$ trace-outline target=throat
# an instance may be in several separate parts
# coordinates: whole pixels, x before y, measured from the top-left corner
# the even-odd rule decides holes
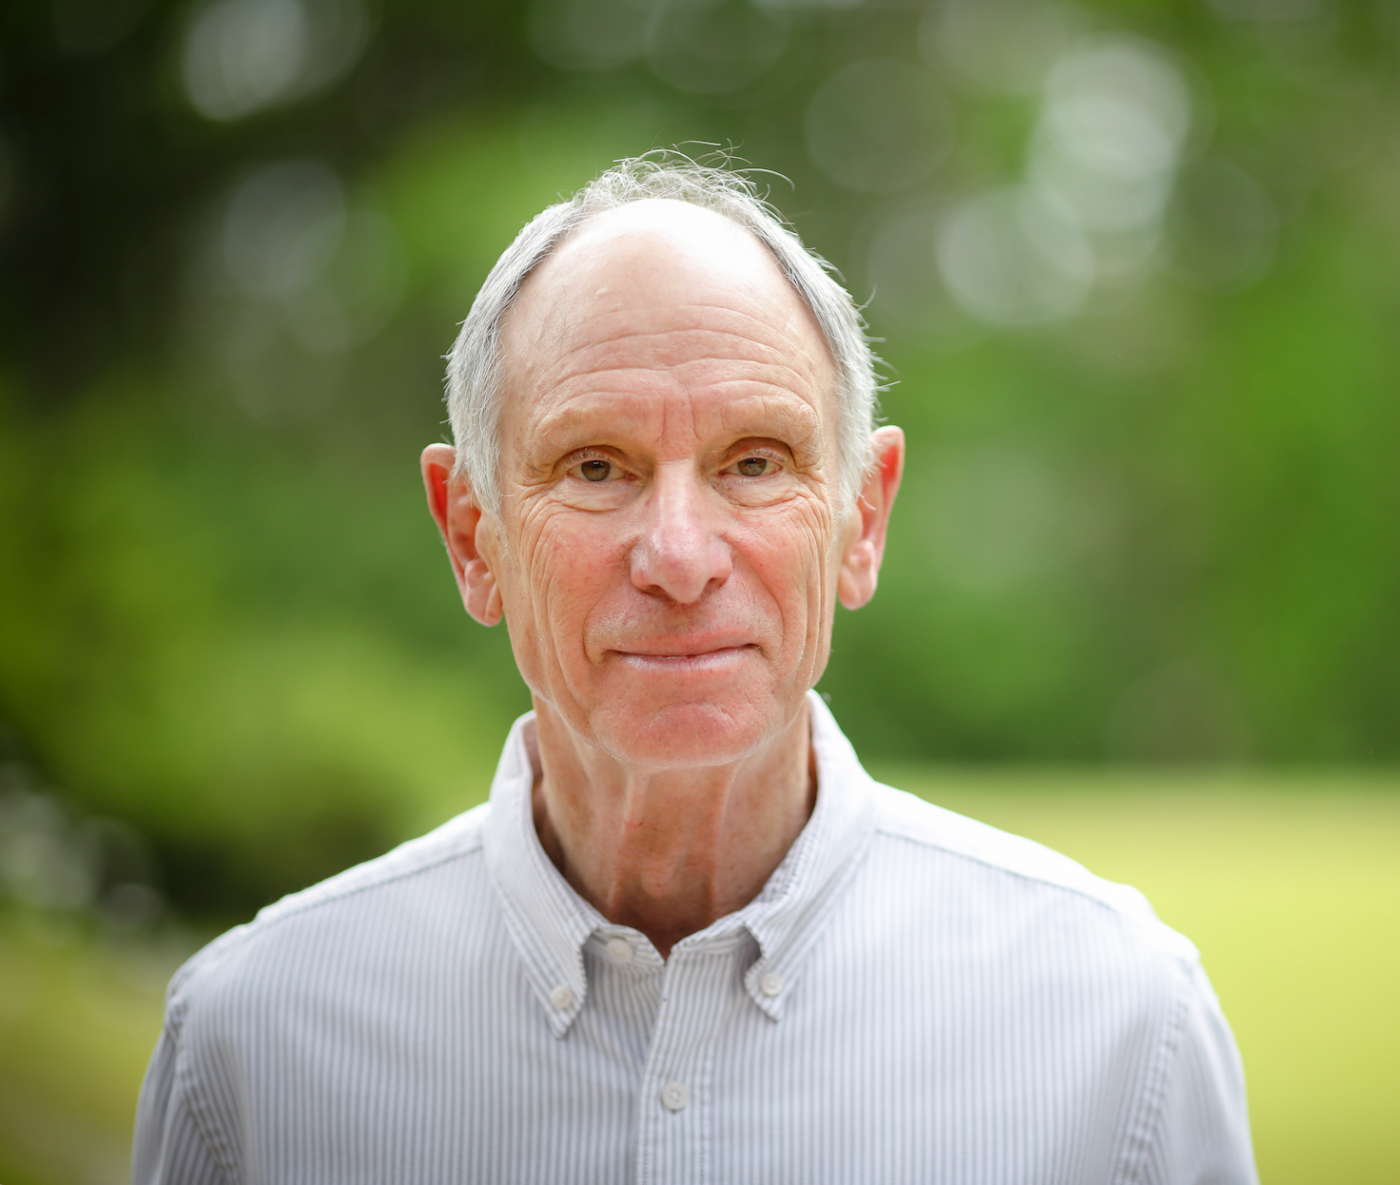
[[[532,795],[532,818],[544,852],[567,882],[611,923],[632,927],[646,936],[664,957],[677,942],[745,906],[757,896],[800,833],[814,808],[817,786],[804,712],[795,753],[789,747],[726,767],[654,771],[640,775],[632,771],[596,767],[599,763],[555,761],[546,733],[542,735]]]

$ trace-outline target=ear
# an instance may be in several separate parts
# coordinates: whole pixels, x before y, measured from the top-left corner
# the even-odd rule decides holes
[[[883,556],[889,517],[901,481],[905,449],[904,434],[897,426],[883,426],[872,434],[873,466],[867,475],[848,526],[841,562],[838,584],[839,600],[848,609],[859,609],[873,597]]]
[[[467,480],[455,471],[455,452],[451,446],[439,443],[430,445],[422,452],[421,466],[430,512],[443,538],[464,605],[470,616],[483,625],[492,626],[502,619],[503,603],[486,545],[491,524],[478,502]]]

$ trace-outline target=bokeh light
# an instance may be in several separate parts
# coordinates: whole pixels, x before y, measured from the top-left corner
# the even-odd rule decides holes
[[[626,64],[642,57],[646,50],[648,30],[656,4],[654,0],[535,0],[531,7],[529,28],[532,46],[543,60],[556,67],[568,70],[605,70]]]
[[[1262,185],[1242,166],[1220,155],[1212,154],[1188,166],[1179,185],[1174,232],[1174,272],[1188,283],[1223,291],[1237,291],[1261,279],[1269,269],[1277,249],[1280,226],[1275,205]]]
[[[863,193],[888,193],[906,189],[927,179],[948,155],[954,131],[952,113],[934,80],[924,71],[895,59],[868,59],[849,63],[826,79],[812,96],[803,125],[808,153],[821,172],[841,186]]]
[[[1088,296],[1095,277],[1093,249],[1081,226],[1034,188],[1015,186],[988,191],[965,203],[947,217],[938,234],[938,259],[951,294],[970,312],[990,322],[1012,325],[1033,324],[1072,316],[1080,310]]]
[[[918,32],[918,44],[925,58],[968,86],[985,91],[1019,94],[1038,91],[1045,75],[1085,18],[1073,7],[1046,0],[950,0],[925,6]]]
[[[194,11],[186,34],[181,62],[183,79],[190,103],[201,114],[213,120],[234,120],[275,105],[301,98],[334,83],[353,65],[362,50],[368,29],[365,12],[357,0],[212,0]]]
[[[781,10],[759,8],[745,0],[673,0],[659,5],[649,30],[647,60],[656,76],[685,93],[717,95],[735,92],[760,80],[780,57],[787,42],[788,23]]]
[[[1129,880],[1158,869],[1165,901],[1181,901],[1245,1048],[1265,1180],[1391,1182],[1400,1152],[1390,1132],[1400,1031],[1374,1002],[1400,993],[1398,974],[1363,936],[1394,930],[1394,771],[1400,759],[1400,400],[1394,316],[1400,297],[1400,6],[1387,0],[916,0],[532,0],[521,6],[351,0],[46,0],[0,12],[0,1098],[33,1097],[45,1115],[76,1116],[73,1082],[122,1081],[79,1119],[16,1124],[0,1104],[0,1178],[105,1181],[124,1158],[131,1098],[159,1013],[159,983],[194,940],[180,926],[215,928],[443,820],[484,795],[503,731],[528,702],[504,634],[467,623],[422,500],[417,452],[445,435],[441,360],[489,267],[527,219],[619,158],[666,146],[741,166],[855,293],[882,359],[882,416],[907,430],[911,454],[874,605],[838,618],[822,689],[865,760],[914,786],[1003,779],[1048,819],[1062,804],[1085,829],[1111,815],[1122,824],[1084,849]],[[1297,1025],[1369,990],[1346,1043]],[[1337,793],[1347,806],[1302,895],[1300,863]],[[1303,998],[1294,960],[1301,933],[1335,954]],[[1176,829],[1133,822],[1140,790]],[[1104,787],[1071,811],[1066,785]],[[107,1016],[106,1037],[72,1019]],[[103,1131],[97,1153],[72,1133]]]
[[[190,332],[202,347],[201,364],[221,367],[240,407],[258,423],[297,422],[318,415],[330,406],[342,374],[332,359],[371,340],[388,325],[403,298],[407,268],[400,239],[392,220],[379,208],[349,198],[342,181],[325,162],[306,157],[262,165],[237,181],[217,209],[206,254],[198,258],[192,279]]]

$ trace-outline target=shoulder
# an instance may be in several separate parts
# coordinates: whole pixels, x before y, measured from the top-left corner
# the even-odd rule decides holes
[[[262,909],[251,922],[235,927],[199,951],[180,968],[170,983],[166,1005],[172,1019],[181,1016],[196,988],[205,997],[223,986],[278,967],[314,964],[320,947],[370,946],[378,940],[402,942],[409,938],[415,916],[434,912],[435,903],[471,905],[470,882],[481,877],[482,834],[490,804],[483,804],[377,858],[347,870]]]
[[[1058,922],[1083,935],[1086,940],[1113,941],[1140,951],[1145,956],[1177,964],[1183,972],[1199,961],[1198,951],[1189,940],[1160,921],[1145,896],[1135,888],[1103,879],[1072,859],[1030,839],[1013,835],[890,787],[876,784],[876,835],[884,844],[909,850],[913,863],[927,866],[942,882],[956,884],[962,905],[969,910],[985,909],[1008,921],[1028,909],[1040,925]]]
[[[1040,1081],[1078,1082],[1082,1099],[1098,1098],[1103,1115],[1118,1115],[1114,1180],[1142,1180],[1162,1158],[1178,1166],[1166,1178],[1252,1181],[1241,1069],[1233,1041],[1194,944],[1159,920],[1144,896],[1134,888],[1104,880],[1062,854],[884,786],[876,786],[874,839],[861,873],[867,892],[848,917],[844,933],[856,942],[865,929],[883,931],[884,947],[863,961],[874,965],[893,943],[900,961],[914,964],[916,983],[936,984],[943,1019],[932,1020],[937,1048],[1016,1049],[1021,1071]]]

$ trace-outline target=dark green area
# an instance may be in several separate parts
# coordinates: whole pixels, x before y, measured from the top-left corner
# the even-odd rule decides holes
[[[362,47],[323,86],[235,115],[200,115],[181,69],[193,29],[214,6],[137,0],[54,0],[6,7],[0,32],[0,756],[90,814],[128,821],[155,844],[165,891],[181,909],[227,919],[373,853],[481,799],[507,722],[528,705],[503,630],[484,632],[463,616],[418,489],[417,450],[443,435],[440,360],[489,265],[528,217],[620,156],[678,143],[727,145],[770,177],[772,200],[868,304],[891,380],[884,412],[908,431],[912,454],[878,599],[839,621],[824,690],[862,753],[875,760],[1393,765],[1400,756],[1400,359],[1394,328],[1400,320],[1400,25],[1388,3],[1102,0],[1075,11],[1063,52],[1090,38],[1135,38],[1169,56],[1193,96],[1193,126],[1177,162],[1156,265],[1066,314],[1027,326],[989,324],[957,306],[938,282],[931,232],[970,194],[1024,177],[1036,143],[1039,91],[977,81],[921,7],[637,3],[540,0],[533,5],[406,0],[368,12]],[[239,187],[288,161],[339,196],[343,239],[303,289],[240,289],[227,228]],[[896,184],[855,188],[847,168],[889,120],[824,150],[812,130],[813,98],[844,66],[871,58],[917,69],[933,97],[888,158]],[[1027,0],[1005,31],[1045,9]],[[332,293],[345,325],[314,304]]]

